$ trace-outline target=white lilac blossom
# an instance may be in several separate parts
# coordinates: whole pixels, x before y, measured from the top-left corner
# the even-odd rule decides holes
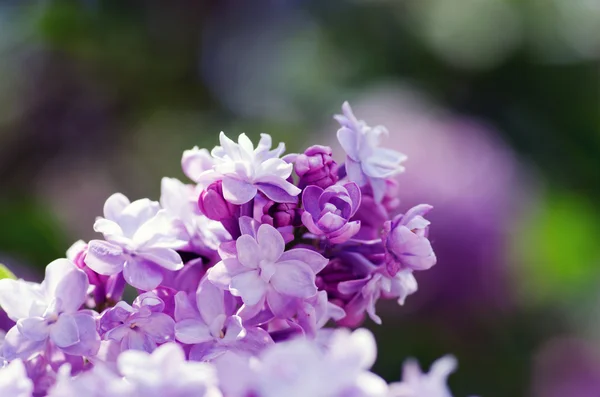
[[[21,397],[30,397],[33,390],[33,382],[28,378],[24,364],[20,359],[17,359],[8,364],[4,367],[0,366],[0,396]]]
[[[283,202],[296,202],[295,197],[302,191],[297,187],[288,181],[294,166],[279,158],[285,149],[283,142],[275,149],[271,150],[271,137],[267,134],[261,134],[261,138],[256,149],[248,137],[244,134],[239,135],[237,144],[225,135],[222,131],[219,138],[221,145],[214,148],[211,152],[215,164],[211,170],[206,171],[199,177],[199,181],[205,183],[221,180],[223,184],[223,194],[225,199],[233,204],[245,204],[254,198],[259,191],[274,201]]]
[[[355,182],[360,186],[371,185],[376,202],[380,202],[384,195],[386,187],[386,180],[405,170],[401,163],[407,159],[405,155],[390,149],[379,147],[381,136],[389,134],[384,126],[369,127],[363,120],[356,119],[349,104],[345,102],[342,107],[343,115],[334,116],[341,126],[337,133],[338,140],[346,153],[346,171],[350,180]]]
[[[144,199],[131,202],[122,194],[117,193],[108,198],[104,206],[104,218],[98,218],[94,225],[94,230],[103,234],[106,240],[90,240],[85,262],[92,270],[104,275],[112,275],[122,272],[125,279],[130,285],[143,290],[150,290],[158,286],[163,278],[163,271],[173,271],[180,270],[183,266],[182,260],[174,249],[182,245],[177,232],[174,236],[170,218],[165,210],[161,210],[159,203]]]
[[[109,197],[104,206],[104,217],[97,219],[93,229],[105,238],[75,243],[64,258],[48,264],[42,284],[10,279],[0,279],[0,305],[10,320],[0,345],[0,396],[31,397],[282,397],[450,397],[445,380],[455,365],[453,359],[444,358],[434,364],[429,374],[423,374],[413,361],[406,364],[402,381],[389,386],[370,370],[377,354],[373,334],[363,329],[352,332],[339,326],[358,327],[368,318],[379,324],[383,323],[375,308],[380,299],[396,299],[401,306],[418,288],[415,272],[430,269],[437,261],[428,234],[430,223],[423,217],[432,207],[422,204],[393,217],[389,214],[401,210],[394,175],[402,171],[402,154],[378,147],[384,127],[371,128],[354,117],[348,104],[344,104],[344,116],[336,116],[342,127],[337,134],[347,154],[346,164],[335,164],[331,148],[313,145],[302,154],[283,157],[283,143],[273,150],[270,135],[262,134],[256,149],[244,133],[234,142],[221,133],[219,145],[210,152],[196,147],[183,153],[182,170],[195,184],[186,184],[174,178],[162,178],[160,202],[144,199],[131,201],[119,192]]]
[[[67,259],[58,259],[46,266],[46,276],[44,282],[40,285],[19,280],[4,279],[0,280],[0,305],[16,324],[7,332],[2,347],[2,356],[9,360],[16,358],[26,359],[37,353],[55,348],[71,355],[92,356],[98,351],[100,339],[96,329],[95,312],[80,309],[85,300],[89,284],[86,274]]]

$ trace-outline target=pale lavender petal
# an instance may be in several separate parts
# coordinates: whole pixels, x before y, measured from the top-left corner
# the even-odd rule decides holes
[[[329,241],[334,244],[340,244],[347,241],[359,232],[361,225],[361,221],[353,221],[355,222],[350,222],[346,224],[346,225],[329,236]]]
[[[296,313],[298,305],[297,298],[281,294],[274,289],[270,289],[267,293],[267,302],[271,310],[276,317],[283,319],[292,318]]]
[[[269,333],[263,329],[257,327],[253,327],[246,330],[246,334],[243,338],[238,340],[232,347],[235,350],[240,350],[255,355],[262,351],[265,347],[274,343]]]
[[[200,176],[203,172],[211,169],[214,161],[210,156],[210,154],[207,149],[199,149],[197,146],[189,150],[185,150],[183,153],[181,163],[184,174],[189,178],[195,182],[199,182]]]
[[[385,195],[386,190],[387,188],[387,184],[386,179],[376,178],[370,178],[369,181],[370,184],[373,192],[373,197],[375,201],[375,202],[380,203]]]
[[[105,238],[110,239],[115,239],[115,241],[122,241],[123,230],[121,228],[116,222],[108,219],[102,218],[98,218],[94,223],[93,227],[94,231],[98,232],[103,234]]]
[[[223,193],[225,200],[229,201],[230,203],[239,205],[244,204],[251,200],[256,196],[257,192],[257,188],[250,183],[233,178],[229,177],[225,177],[223,180]]]
[[[206,324],[211,324],[219,315],[225,315],[224,291],[218,288],[208,280],[204,279],[199,286],[196,295],[196,303],[202,318]]]
[[[125,258],[122,249],[118,246],[102,240],[91,240],[88,245],[88,251],[86,255],[85,262],[89,268],[102,275],[112,275],[121,272],[126,259]]]
[[[368,180],[361,167],[361,163],[353,160],[347,156],[345,166],[348,177],[349,180],[354,182],[358,184],[359,186],[363,186],[367,184]]]
[[[44,290],[49,301],[56,296],[59,286],[63,282],[65,278],[72,277],[71,272],[80,270],[69,260],[67,259],[58,259],[48,264],[45,270],[45,277],[41,287]],[[77,273],[73,276],[77,278]],[[84,277],[85,277],[85,273],[82,272]]]
[[[136,288],[146,291],[151,290],[157,287],[163,279],[163,275],[157,266],[149,263],[135,260],[128,260],[123,269],[123,275],[128,284]]]
[[[253,270],[234,276],[231,280],[230,292],[235,296],[240,296],[244,303],[251,306],[257,304],[266,293],[267,285],[260,277],[257,271]]]
[[[96,328],[96,322],[92,314],[92,311],[81,311],[70,316],[75,320],[79,336],[79,342],[71,346],[62,349],[66,354],[77,355],[87,357],[94,356],[100,348],[101,340]]]
[[[334,232],[339,229],[347,223],[347,220],[336,214],[331,212],[327,212],[317,220],[317,225],[319,229],[326,233],[330,233]]]
[[[145,334],[140,332],[128,332],[121,342],[121,350],[136,350],[150,352],[154,351],[157,347],[157,343],[155,342]]]
[[[195,319],[186,319],[175,324],[175,337],[179,342],[187,344],[195,344],[205,342],[212,341],[213,337],[210,332],[209,328],[203,321]]]
[[[122,212],[119,218],[119,223],[126,237],[132,237],[142,225],[154,217],[160,209],[159,203],[145,198],[145,199],[136,200],[126,207]]]
[[[231,282],[232,275],[229,272],[225,264],[225,259],[224,261],[219,262],[214,266],[208,270],[207,274],[207,278],[210,282],[223,289],[228,289]],[[232,260],[239,263],[236,258]]]
[[[51,326],[50,331],[50,337],[56,346],[63,348],[71,346],[80,341],[77,324],[74,318],[68,314],[61,314],[56,323]]]
[[[315,274],[319,273],[328,263],[330,261],[319,253],[305,248],[294,248],[283,253],[279,259],[281,262],[293,260],[297,260],[303,262],[309,266]]]
[[[84,271],[78,269],[73,265],[72,266],[65,275],[53,291],[47,291],[54,297],[60,299],[62,311],[66,313],[72,313],[78,310],[83,304],[86,298],[89,285],[88,278]],[[49,264],[47,268],[47,269],[53,264]],[[51,288],[48,284],[46,287]],[[45,285],[47,279],[44,282]]]
[[[39,291],[34,288],[34,284],[23,280],[1,279],[0,282],[0,305],[11,320],[16,321],[22,318],[27,318],[30,314],[30,308],[35,301],[43,299]]]
[[[182,260],[180,256],[175,250],[166,248],[144,248],[137,251],[136,254],[140,257],[158,265],[161,267],[171,271],[175,271],[179,270],[183,268],[183,264]]]
[[[120,193],[115,193],[109,197],[106,201],[104,205],[103,212],[105,218],[109,220],[114,222],[118,222],[121,212],[130,204],[130,200],[124,195]]]
[[[261,257],[271,262],[276,262],[284,251],[285,247],[285,242],[279,231],[273,227],[267,224],[262,224],[259,228],[257,235],[257,241],[260,248]]]
[[[305,263],[297,261],[278,262],[276,272],[272,277],[270,283],[279,293],[302,298],[308,298],[315,295],[317,291],[315,284],[315,275],[310,267]]]
[[[40,317],[31,317],[27,318],[24,318],[17,321],[16,326],[20,333],[25,337],[33,341],[42,341],[47,339],[50,333],[50,329],[47,322],[44,318]]]
[[[246,267],[256,269],[258,266],[263,255],[259,246],[255,239],[248,235],[241,235],[236,241],[236,245],[237,255],[238,261]]]
[[[26,359],[35,353],[42,351],[46,344],[46,340],[38,341],[34,341],[27,338],[20,333],[15,324],[7,333],[1,346],[1,352],[0,356],[9,361],[18,358]]]
[[[306,226],[308,230],[312,233],[316,235],[320,235],[324,234],[322,230],[316,225],[313,219],[313,218],[309,212],[304,212],[301,217],[302,222],[304,226]]]
[[[337,137],[340,144],[348,156],[353,159],[358,160],[358,141],[356,135],[358,133],[346,127],[341,127],[337,132]]]
[[[199,314],[198,310],[193,306],[187,293],[183,291],[179,291],[175,296],[175,305],[174,318],[176,321],[180,321],[188,319],[198,318]]]
[[[156,343],[163,343],[172,340],[174,336],[174,332],[175,322],[171,317],[163,313],[153,313],[150,317],[142,318],[138,318],[134,320],[135,324],[146,334],[152,338]]]
[[[350,295],[354,294],[358,292],[366,285],[370,278],[363,278],[365,279],[352,280],[340,282],[338,285],[338,291],[343,294]]]

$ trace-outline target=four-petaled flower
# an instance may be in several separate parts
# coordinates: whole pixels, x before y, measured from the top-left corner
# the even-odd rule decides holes
[[[93,355],[99,350],[100,338],[96,330],[95,313],[88,310],[79,310],[85,300],[89,285],[87,275],[67,259],[57,259],[46,267],[45,280],[41,285],[20,280],[0,279],[0,305],[16,324],[8,332],[2,345],[2,356],[7,359],[22,358],[27,360],[31,355],[46,349],[48,343],[65,353],[74,355],[89,356]]]
[[[186,243],[177,239],[177,235],[173,233],[171,219],[165,210],[161,210],[159,203],[144,199],[131,202],[123,195],[118,193],[108,198],[104,206],[104,218],[98,218],[94,225],[94,230],[102,233],[107,241],[97,240],[90,240],[85,262],[92,270],[104,275],[113,275],[122,271],[125,279],[132,286],[142,290],[150,290],[157,287],[163,279],[163,270],[173,271],[180,270],[183,266],[182,260],[174,249],[185,245]]]
[[[226,257],[208,272],[208,279],[222,288],[227,289],[235,296],[240,296],[245,305],[260,310],[266,299],[270,308],[275,315],[283,311],[291,298],[310,298],[316,294],[315,275],[324,268],[328,260],[318,253],[304,248],[296,248],[284,252],[285,244],[282,235],[273,227],[267,224],[263,224],[258,229],[256,236],[245,234],[239,237],[235,243],[237,254],[232,257]]]

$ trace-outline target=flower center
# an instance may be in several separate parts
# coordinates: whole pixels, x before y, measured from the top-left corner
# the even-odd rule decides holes
[[[276,269],[275,264],[269,261],[265,260],[261,260],[259,264],[259,268],[260,274],[261,279],[267,283],[269,283]]]

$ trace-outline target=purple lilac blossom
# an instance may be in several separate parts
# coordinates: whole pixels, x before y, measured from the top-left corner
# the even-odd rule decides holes
[[[338,140],[346,154],[346,172],[350,180],[355,182],[360,186],[370,185],[373,190],[375,201],[380,203],[383,198],[385,190],[386,180],[405,170],[401,163],[406,160],[406,156],[393,150],[379,147],[381,135],[388,135],[388,130],[381,126],[370,127],[363,121],[355,117],[349,104],[345,102],[342,107],[343,115],[334,116],[341,126],[337,133]]]
[[[179,292],[176,297],[175,323],[175,336],[178,341],[185,344],[192,344],[189,354],[189,359],[197,361],[210,361],[229,351],[251,354],[256,354],[263,348],[272,342],[271,338],[267,332],[257,327],[245,328],[240,317],[234,314],[236,310],[236,299],[227,291],[221,290],[205,278],[200,284],[193,303],[185,292]]]
[[[208,279],[216,285],[222,288],[227,289],[235,296],[239,296],[246,306],[260,310],[266,301],[272,311],[276,316],[282,313],[293,298],[309,298],[316,295],[315,274],[322,270],[327,264],[327,259],[317,252],[302,248],[297,248],[284,252],[285,246],[284,239],[276,229],[267,224],[263,224],[258,229],[256,237],[246,234],[239,237],[236,242],[236,256],[225,258],[211,269],[208,273]]]
[[[412,208],[405,214],[401,214],[397,216],[391,221],[386,221],[384,225],[382,239],[385,249],[385,256],[386,268],[389,274],[393,276],[401,269],[426,270],[432,267],[436,262],[436,257],[427,236],[430,222],[423,217],[428,212],[433,208],[428,205],[423,204]]]
[[[105,340],[112,340],[119,343],[122,351],[133,349],[151,352],[160,344],[173,340],[175,324],[173,318],[164,313],[165,303],[153,292],[147,292],[138,296],[131,306],[125,302],[121,301],[112,308],[104,312],[99,322],[99,328]]]
[[[228,138],[222,131],[220,137],[221,146],[216,146],[211,152],[215,164],[212,169],[204,172],[200,177],[200,182],[207,184],[219,180],[223,181],[223,194],[225,199],[231,203],[240,205],[248,202],[254,198],[259,190],[270,199],[279,202],[296,202],[296,196],[302,191],[297,187],[288,181],[294,166],[279,158],[285,149],[283,142],[275,149],[271,150],[271,137],[267,134],[261,134],[261,138],[256,149],[248,137],[244,134],[239,135],[238,144]]]
[[[334,185],[324,189],[314,185],[309,186],[304,190],[302,198],[305,210],[302,216],[302,221],[309,231],[318,236],[325,236],[330,243],[336,244],[345,242],[357,233],[360,228],[360,221],[350,221],[356,212],[361,202],[361,196],[360,189],[356,183],[351,182],[343,185]]]
[[[31,397],[33,389],[33,383],[27,376],[25,366],[21,360],[18,359],[13,361],[5,366],[0,366],[0,395],[9,397]]]
[[[59,350],[72,355],[87,356],[93,355],[98,351],[100,339],[96,331],[95,312],[80,309],[85,300],[89,284],[86,274],[67,259],[58,259],[46,266],[46,276],[41,285],[18,280],[0,279],[0,304],[16,325],[9,330],[2,345],[2,356],[6,359],[22,358],[26,359],[49,348],[49,344]]]
[[[333,159],[332,154],[332,150],[329,146],[313,145],[307,149],[303,154],[299,154],[294,160],[294,169],[299,177],[298,186],[301,190],[310,185],[314,185],[324,189],[334,184],[338,181],[338,165]]]
[[[104,207],[104,218],[98,218],[94,225],[94,230],[102,233],[107,241],[97,240],[91,240],[88,245],[88,251],[85,262],[92,270],[104,275],[113,275],[122,272],[125,280],[131,285],[142,290],[150,290],[158,286],[163,278],[163,271],[175,271],[181,269],[183,265],[181,258],[174,249],[185,244],[172,234],[171,219],[165,210],[161,210],[159,203],[144,199],[131,202],[123,195],[118,193],[108,198]]]

